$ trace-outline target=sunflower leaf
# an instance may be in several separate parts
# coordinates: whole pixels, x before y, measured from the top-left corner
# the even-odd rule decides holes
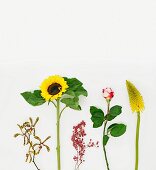
[[[45,100],[41,95],[41,91],[40,90],[36,90],[33,92],[25,92],[21,93],[21,94],[26,101],[33,106],[38,106],[44,104],[46,101]]]
[[[102,126],[103,123],[105,118],[104,117],[104,113],[101,109],[94,107],[96,106],[91,106],[90,108],[90,112],[92,116],[91,119],[93,123],[93,128],[97,128],[101,126]]]
[[[86,96],[87,98],[88,94],[86,89],[84,89],[83,85],[84,84],[77,79],[75,78],[70,78],[64,77],[64,78],[67,83],[69,87],[67,91],[64,93],[69,95],[72,96],[76,97],[74,96],[79,97],[81,95]]]
[[[87,97],[88,95],[86,88],[85,90],[84,87],[80,86],[82,87],[77,88],[76,92],[75,90],[75,94],[78,98],[78,96],[82,95]]]
[[[64,79],[67,83],[70,89],[75,90],[79,87],[80,87],[84,84],[76,78],[70,78],[64,77]]]
[[[68,107],[69,107],[75,110],[81,110],[81,108],[79,104],[79,100],[78,97],[73,97],[75,98],[64,98],[60,101],[63,103]]]
[[[62,99],[61,102],[65,104],[66,106],[71,108],[75,110],[81,110],[81,107],[79,103],[79,98],[82,94],[82,96],[86,96],[87,98],[88,94],[86,89],[84,89],[83,84],[83,83],[76,78],[70,78],[64,77],[64,79],[67,83],[69,87],[68,88],[66,92],[64,94],[68,95],[67,97]]]
[[[65,94],[67,94],[67,95],[75,97],[75,92],[70,89],[66,91]]]

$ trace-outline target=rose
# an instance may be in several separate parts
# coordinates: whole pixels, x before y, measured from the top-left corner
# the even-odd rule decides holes
[[[112,101],[111,100],[114,96],[114,91],[112,89],[107,87],[107,88],[102,89],[102,93],[104,98],[108,101]]]

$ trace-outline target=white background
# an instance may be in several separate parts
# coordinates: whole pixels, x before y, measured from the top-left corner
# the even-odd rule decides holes
[[[87,126],[86,130],[88,135],[87,139],[101,140],[102,128],[96,129],[92,129],[92,123],[90,119],[89,106],[94,105],[106,109],[105,102],[101,95],[101,89],[108,86],[113,88],[116,93],[111,105],[120,104],[123,106],[123,114],[114,121],[123,122],[127,123],[127,133],[123,136],[117,139],[110,140],[107,147],[111,170],[130,170],[134,169],[134,143],[136,119],[135,114],[131,114],[125,84],[126,79],[131,80],[139,89],[143,94],[146,108],[141,118],[140,157],[140,170],[156,170],[156,165],[155,158],[156,146],[155,121],[156,117],[155,113],[156,77],[155,61],[156,51],[156,3],[154,0],[142,1],[137,0],[127,1],[120,0],[104,1],[81,0],[77,1],[45,1],[1,0],[0,3],[0,87],[1,91],[0,100],[0,158],[1,162],[0,166],[0,170],[8,170],[12,169],[19,170],[35,170],[34,166],[24,162],[25,156],[25,150],[20,139],[14,139],[12,135],[18,131],[16,124],[21,123],[31,117],[40,117],[40,121],[38,125],[38,132],[43,138],[51,134],[52,138],[48,143],[52,149],[50,153],[42,152],[37,161],[40,166],[41,170],[56,170],[56,157],[55,148],[56,144],[55,123],[55,111],[53,107],[45,105],[38,107],[33,107],[27,104],[20,95],[21,92],[38,88],[43,79],[52,74],[59,74],[63,76],[76,77],[80,79],[84,84],[89,93],[88,99],[82,98],[81,102],[83,110],[80,112],[68,109],[64,113],[61,120],[62,170],[74,170],[74,162],[72,158],[75,153],[70,140],[72,132],[72,126],[83,120],[87,121]],[[81,168],[83,170],[101,170],[106,169],[102,150],[102,146],[98,149],[91,149],[86,152],[85,161]]]

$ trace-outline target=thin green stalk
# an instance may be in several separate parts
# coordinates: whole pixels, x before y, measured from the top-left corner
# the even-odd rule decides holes
[[[103,145],[103,148],[105,160],[107,168],[107,170],[110,170],[108,161],[106,149],[105,145]],[[106,126],[108,121],[106,119],[104,125],[103,135],[106,135]],[[108,101],[108,105],[107,108],[108,106],[107,110],[107,114],[109,114],[110,101],[109,103]]]
[[[103,149],[105,158],[107,169],[108,170],[110,170],[108,161],[106,149],[105,145],[104,144]]]
[[[57,113],[57,149],[56,147],[57,153],[57,160],[58,170],[61,170],[61,165],[60,150],[60,101],[61,100],[57,99],[57,107],[56,105]]]
[[[138,112],[137,115],[137,120],[136,133],[136,149],[135,147],[136,151],[136,157],[135,160],[136,158],[135,163],[135,170],[138,170],[139,156],[139,140],[140,126],[140,112]]]
[[[59,119],[60,119],[63,112],[67,107],[66,105],[60,112]]]

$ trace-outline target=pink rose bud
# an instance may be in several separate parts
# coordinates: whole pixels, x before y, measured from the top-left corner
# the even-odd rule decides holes
[[[108,101],[112,101],[111,100],[114,96],[114,91],[110,88],[106,88],[102,90],[103,97]]]

